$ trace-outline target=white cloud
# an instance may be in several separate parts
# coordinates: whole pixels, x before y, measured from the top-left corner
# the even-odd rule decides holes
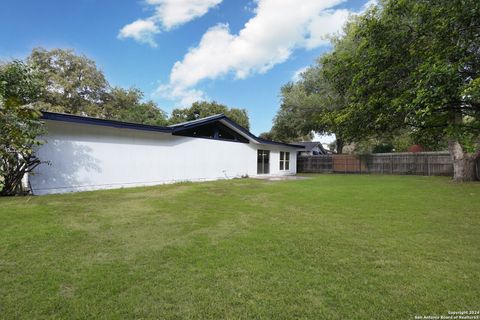
[[[223,0],[146,0],[146,4],[154,8],[154,14],[150,17],[146,19],[140,19],[124,26],[120,31],[118,37],[121,38],[132,38],[141,43],[146,43],[155,46],[154,35],[160,32],[160,30],[169,30],[172,28],[188,22],[207,13],[209,9],[219,4]]]
[[[196,89],[187,88],[179,86],[173,86],[169,84],[161,85],[156,89],[153,95],[155,97],[162,97],[168,99],[177,101],[179,105],[184,107],[188,107],[194,102],[199,101],[208,100],[208,98],[204,92],[200,90]]]
[[[362,6],[362,10],[361,11],[363,12],[370,8],[370,7],[378,5],[378,0],[369,0]]]
[[[304,46],[308,49],[312,49],[324,45],[328,45],[329,41],[328,36],[338,34],[341,30],[344,24],[347,20],[351,12],[345,9],[341,9],[337,10],[331,10],[321,13],[316,19],[312,19],[311,23],[307,26],[308,34],[305,40]]]
[[[301,48],[310,49],[328,44],[327,35],[340,31],[350,12],[344,9],[331,9],[344,0],[257,0],[256,15],[247,22],[238,34],[232,34],[227,24],[220,24],[209,29],[202,37],[198,46],[190,49],[181,61],[177,61],[172,68],[168,85],[172,88],[180,88],[178,92],[187,92],[201,81],[205,79],[216,79],[232,73],[236,79],[243,79],[253,74],[265,73],[274,66],[287,60],[295,49]]]
[[[207,13],[209,9],[217,5],[223,1],[221,0],[147,0],[147,3],[155,7],[155,13],[154,18],[167,30],[190,21]]]
[[[153,47],[157,46],[154,40],[154,35],[160,32],[160,30],[152,20],[144,20],[140,19],[124,26],[120,31],[118,37],[122,39],[125,38],[132,38],[141,43],[145,43],[150,45]]]
[[[292,76],[291,80],[294,82],[296,82],[300,80],[300,78],[301,74],[307,70],[309,66],[305,66],[305,67],[300,68],[296,70]]]

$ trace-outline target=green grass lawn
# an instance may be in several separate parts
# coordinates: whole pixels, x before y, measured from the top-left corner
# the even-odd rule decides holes
[[[36,197],[0,198],[0,318],[165,318],[324,319],[413,319],[415,315],[446,314],[451,311],[480,309],[480,183],[454,184],[448,178],[401,176],[319,175],[307,180],[273,182],[250,179],[184,184]]]

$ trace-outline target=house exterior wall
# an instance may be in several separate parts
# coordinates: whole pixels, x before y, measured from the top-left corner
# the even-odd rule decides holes
[[[174,136],[169,133],[153,132],[46,120],[48,134],[42,139],[46,142],[36,151],[39,158],[50,163],[40,165],[30,177],[33,194],[45,194],[152,185],[185,181],[199,181],[234,178],[244,175],[257,176],[257,149],[270,150],[270,175],[296,174],[295,149],[284,146],[279,146],[250,143],[243,143],[197,138]],[[279,171],[279,151],[290,151],[290,171]]]

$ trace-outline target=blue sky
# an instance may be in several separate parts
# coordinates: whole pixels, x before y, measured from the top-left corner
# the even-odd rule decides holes
[[[155,100],[161,108],[169,113],[173,107],[184,106],[197,99],[214,100],[232,107],[246,108],[249,113],[252,132],[256,134],[269,130],[274,116],[279,107],[279,91],[281,86],[291,80],[296,72],[314,62],[315,58],[330,48],[325,36],[340,29],[348,15],[363,10],[367,0],[261,0],[251,1],[229,0],[156,0],[130,1],[106,0],[47,1],[29,0],[2,0],[0,7],[0,59],[25,58],[34,47],[56,48],[70,48],[93,59],[103,71],[111,84],[126,87],[137,87],[145,92],[145,98]]]

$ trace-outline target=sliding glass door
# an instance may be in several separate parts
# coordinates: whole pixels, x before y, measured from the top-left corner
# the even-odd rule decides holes
[[[257,153],[257,174],[268,174],[269,172],[269,165],[270,151],[266,150],[258,150]]]

